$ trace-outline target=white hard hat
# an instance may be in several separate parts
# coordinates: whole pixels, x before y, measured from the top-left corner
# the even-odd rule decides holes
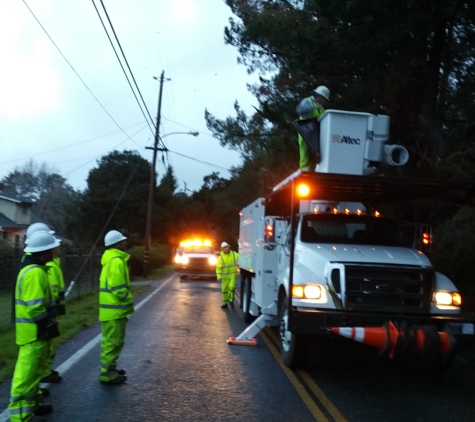
[[[227,247],[231,246],[226,242],[222,242],[221,244],[221,248]]]
[[[320,95],[327,99],[329,102],[330,98],[330,91],[326,86],[320,85],[322,86],[318,86],[314,91],[315,94]]]
[[[43,231],[38,231],[40,232],[33,233],[28,240],[28,245],[24,248],[24,252],[32,253],[45,251],[56,248],[56,247],[60,246],[60,240],[55,237],[50,233]]]
[[[46,232],[50,234],[54,234],[55,232],[50,229],[46,224],[42,223],[37,223],[32,224],[27,228],[26,233],[26,240],[28,240],[30,236],[34,233],[39,232]],[[27,242],[28,241],[24,242],[27,243]]]
[[[110,246],[127,239],[123,234],[116,230],[110,230],[105,236],[104,240],[105,246]]]

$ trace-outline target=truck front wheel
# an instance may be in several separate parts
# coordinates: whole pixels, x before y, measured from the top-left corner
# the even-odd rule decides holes
[[[283,362],[287,367],[292,368],[298,367],[303,365],[307,359],[309,347],[308,340],[303,336],[294,334],[290,331],[288,321],[289,323],[289,315],[287,298],[283,298],[279,308],[279,328],[280,350]]]

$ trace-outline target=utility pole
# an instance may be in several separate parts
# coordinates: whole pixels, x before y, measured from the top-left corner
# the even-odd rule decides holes
[[[147,213],[144,256],[143,267],[144,277],[149,274],[150,267],[149,263],[151,240],[151,222],[152,212],[153,196],[155,185],[155,173],[159,136],[160,124],[161,110],[162,94],[164,78],[164,71],[162,71],[160,78],[159,98],[158,105],[157,118],[154,142],[152,166],[150,176],[149,191]],[[155,76],[154,79],[158,79]]]

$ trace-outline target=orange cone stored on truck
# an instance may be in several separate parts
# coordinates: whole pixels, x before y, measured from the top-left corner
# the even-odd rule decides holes
[[[395,325],[392,321],[388,321],[388,323],[381,327],[330,327],[331,332],[342,336],[376,348],[383,353],[387,353],[390,358],[394,358],[397,349],[402,347],[399,344],[404,343],[404,352],[425,352],[428,348],[433,347],[437,348],[436,352],[442,355],[446,355],[450,353],[456,341],[450,332],[437,332],[436,328],[431,326],[419,327],[410,327],[404,326],[400,328]],[[435,335],[435,342],[430,337]]]

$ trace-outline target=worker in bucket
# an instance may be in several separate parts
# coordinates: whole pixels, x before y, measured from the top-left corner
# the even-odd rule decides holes
[[[221,247],[221,251],[217,260],[216,269],[217,281],[221,280],[222,302],[221,308],[228,308],[226,307],[234,308],[234,296],[236,283],[236,279],[238,275],[238,259],[239,255],[237,252],[231,251],[230,246],[227,242],[222,242]]]
[[[330,99],[330,91],[326,86],[320,85],[313,91],[313,95],[305,98],[298,104],[296,111],[302,121],[304,119],[319,118],[324,113],[326,104]],[[307,145],[305,141],[299,133],[298,138],[300,157],[299,168],[304,171],[314,171],[316,166],[316,160]]]
[[[102,269],[100,277],[99,308],[99,319],[101,323],[102,336],[101,341],[100,370],[100,382],[106,384],[122,384],[127,380],[125,369],[117,369],[117,361],[124,345],[126,328],[128,316],[134,312],[133,300],[130,288],[130,278],[127,263],[130,257],[126,251],[126,237],[117,230],[112,230],[105,235],[104,242],[106,249],[101,258]]]
[[[20,347],[12,381],[10,403],[8,407],[11,422],[21,421],[40,422],[47,421],[41,415],[49,413],[54,409],[51,404],[43,404],[39,386],[40,381],[43,376],[46,359],[52,339],[59,336],[58,326],[56,316],[56,307],[48,277],[46,263],[53,259],[53,251],[61,242],[50,233],[41,231],[31,235],[24,250],[26,254],[21,263],[15,289],[15,316],[16,342]]]

